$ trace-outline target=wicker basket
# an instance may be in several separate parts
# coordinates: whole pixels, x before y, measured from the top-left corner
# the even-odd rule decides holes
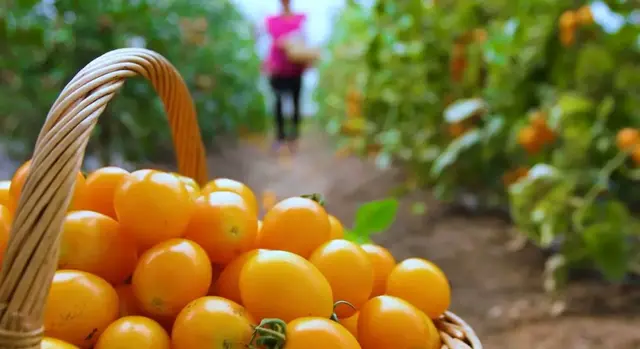
[[[284,47],[287,57],[290,61],[298,64],[309,65],[313,63],[320,58],[320,50],[309,46],[301,34],[297,32],[294,32],[285,39],[285,43]]]
[[[202,185],[208,179],[204,147],[201,138],[194,105],[185,83],[175,68],[161,55],[145,49],[128,48],[111,51],[92,61],[69,82],[51,108],[37,140],[30,171],[25,183],[11,229],[11,233],[0,274],[0,349],[39,349],[43,333],[43,314],[48,291],[57,265],[60,235],[65,214],[69,205],[75,184],[76,173],[80,170],[88,140],[99,116],[127,78],[140,75],[149,80],[163,101],[171,129],[177,160],[179,172],[194,179]],[[482,349],[481,344],[471,328],[455,315],[449,313],[436,322],[444,343],[443,348],[465,348]]]

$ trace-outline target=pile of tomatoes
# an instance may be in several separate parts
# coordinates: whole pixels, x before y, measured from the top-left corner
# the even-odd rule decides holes
[[[202,348],[325,349],[440,349],[442,344],[434,322],[449,308],[451,291],[447,278],[439,268],[427,260],[412,258],[397,262],[387,249],[374,244],[359,245],[345,239],[343,225],[312,197],[292,197],[276,203],[260,220],[256,196],[245,184],[229,179],[215,179],[201,188],[191,179],[175,174],[153,170],[139,170],[131,173],[119,168],[105,167],[85,176],[78,172],[72,201],[63,226],[58,267],[49,292],[44,317],[45,337],[42,348],[68,349],[75,348],[198,349]],[[15,174],[11,181],[0,182],[0,249],[4,254],[11,221],[30,166],[28,161]]]

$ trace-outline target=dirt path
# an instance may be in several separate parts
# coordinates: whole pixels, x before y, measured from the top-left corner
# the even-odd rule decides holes
[[[414,256],[430,259],[442,267],[450,279],[454,291],[453,311],[464,318],[476,329],[486,348],[549,349],[640,349],[640,288],[602,285],[596,282],[573,282],[561,301],[553,301],[542,291],[542,273],[544,258],[536,249],[528,247],[516,251],[511,244],[512,238],[511,227],[504,221],[494,218],[468,216],[453,213],[425,193],[417,192],[403,199],[399,218],[390,231],[375,238],[377,242],[389,248],[398,259]],[[281,197],[318,192],[325,196],[329,211],[349,226],[359,204],[369,200],[383,198],[403,179],[400,171],[393,169],[384,171],[376,169],[372,163],[353,158],[337,158],[331,148],[331,142],[318,134],[312,132],[303,139],[298,153],[291,157],[278,157],[268,152],[265,144],[247,141],[240,144],[225,143],[220,152],[210,155],[210,172],[212,176],[238,179],[249,185],[259,194],[270,190]],[[415,200],[427,201],[427,214],[420,216],[412,215],[409,208]],[[0,153],[0,179],[7,177],[15,165],[3,161]]]

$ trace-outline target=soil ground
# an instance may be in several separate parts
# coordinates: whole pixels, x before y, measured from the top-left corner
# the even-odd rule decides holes
[[[447,273],[453,288],[453,311],[466,320],[476,331],[486,348],[549,349],[640,349],[640,287],[608,285],[594,280],[572,282],[561,298],[553,299],[543,291],[542,273],[545,259],[541,252],[530,246],[515,246],[510,223],[497,218],[456,213],[434,200],[426,192],[414,192],[403,199],[398,219],[389,231],[376,237],[377,242],[389,248],[398,260],[412,256],[427,258],[435,262]],[[340,158],[336,156],[330,141],[318,133],[310,132],[303,140],[297,153],[290,156],[277,155],[269,152],[266,145],[259,142],[228,143],[214,154],[210,154],[210,176],[229,177],[243,181],[252,187],[258,195],[271,191],[280,198],[307,193],[323,193],[329,211],[349,226],[358,205],[369,200],[383,198],[402,180],[402,172],[396,169],[379,170],[370,162],[350,157]],[[419,200],[427,203],[427,213],[419,216],[410,212],[411,203]],[[0,179],[7,178],[15,166],[7,163],[0,153]]]

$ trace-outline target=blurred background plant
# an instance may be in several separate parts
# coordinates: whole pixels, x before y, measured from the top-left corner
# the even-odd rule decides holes
[[[437,199],[454,203],[471,194],[476,207],[508,209],[523,236],[554,255],[549,264],[548,289],[555,289],[571,269],[585,268],[598,270],[611,280],[620,281],[630,273],[640,273],[640,222],[637,217],[640,171],[640,138],[636,129],[640,122],[640,26],[634,14],[638,2],[614,1],[596,2],[564,0],[526,2],[484,1],[376,1],[366,6],[352,0],[336,20],[335,31],[321,70],[317,101],[322,104],[322,123],[346,151],[375,158],[379,166],[388,167],[393,160],[403,163],[408,173],[407,183],[397,190],[400,195],[419,187],[431,187]],[[628,126],[631,137],[617,135]],[[624,147],[616,138],[625,137]]]
[[[0,5],[0,125],[8,151],[13,156],[23,158],[29,154],[48,111],[58,94],[75,73],[94,58],[112,49],[132,46],[143,47],[160,52],[175,65],[189,86],[196,104],[205,143],[211,145],[214,138],[219,135],[264,131],[267,125],[265,101],[258,87],[260,61],[256,54],[253,27],[237,10],[230,0],[118,1],[114,0],[76,1],[72,0],[1,0]],[[120,154],[128,161],[150,160],[155,161],[171,158],[170,136],[161,104],[150,84],[142,79],[134,79],[127,82],[117,97],[111,102],[92,139],[89,151],[99,155],[102,163],[110,164],[112,154]]]

